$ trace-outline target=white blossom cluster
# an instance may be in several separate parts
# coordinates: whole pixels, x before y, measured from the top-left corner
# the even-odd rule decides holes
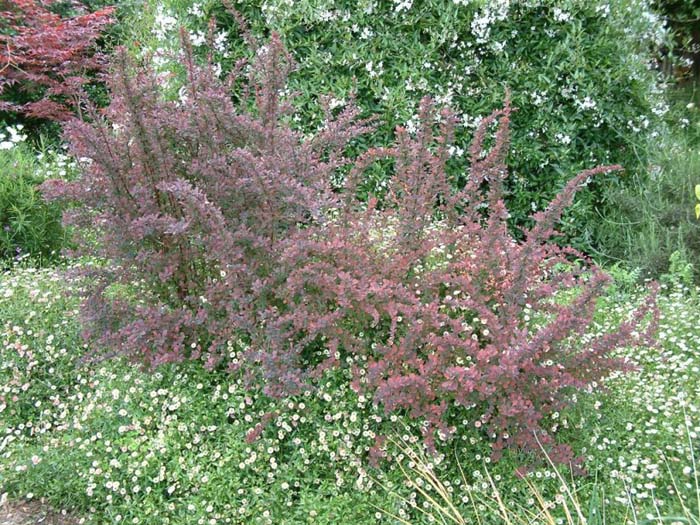
[[[15,126],[9,126],[5,128],[5,132],[0,131],[0,150],[7,150],[12,149],[16,145],[27,140],[27,135],[22,132],[24,127],[22,123]]]

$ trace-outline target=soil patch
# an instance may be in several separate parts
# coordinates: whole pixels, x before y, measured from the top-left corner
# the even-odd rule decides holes
[[[58,512],[39,502],[28,501],[30,502],[6,502],[0,506],[0,525],[78,525],[78,520],[74,517]]]

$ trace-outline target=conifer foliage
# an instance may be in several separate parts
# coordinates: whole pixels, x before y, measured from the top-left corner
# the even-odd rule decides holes
[[[546,210],[533,215],[534,225],[518,243],[509,231],[503,189],[511,107],[509,102],[482,122],[472,144],[466,185],[456,191],[445,170],[456,120],[450,109],[438,110],[428,98],[423,101],[417,134],[399,128],[393,147],[372,149],[354,160],[343,156],[347,144],[373,127],[351,103],[337,115],[328,107],[323,127],[311,138],[293,129],[291,97],[285,96],[285,81],[294,64],[277,36],[257,49],[254,64],[241,64],[223,81],[211,66],[196,67],[185,44],[184,60],[189,82],[179,101],[163,97],[155,72],[132,65],[123,53],[115,61],[110,86],[113,98],[104,115],[94,114],[91,123],[73,121],[67,128],[74,155],[83,160],[84,176],[76,183],[51,181],[42,186],[46,195],[75,203],[67,217],[87,254],[97,249],[102,262],[91,267],[83,308],[86,337],[112,354],[127,354],[150,366],[187,359],[204,359],[211,367],[226,366],[275,397],[294,395],[310,388],[327,368],[344,367],[351,371],[354,387],[391,412],[402,412],[423,422],[427,444],[456,433],[464,420],[489,432],[496,458],[507,445],[533,451],[552,442],[542,418],[567,405],[576,391],[590,387],[611,371],[629,367],[611,354],[617,347],[648,344],[654,328],[655,307],[653,295],[613,333],[597,335],[589,333],[596,301],[609,279],[579,253],[548,242],[564,209],[587,179],[620,167],[597,167],[573,177]],[[361,202],[354,198],[366,167],[382,159],[394,166],[387,194]],[[568,448],[548,448],[554,460],[571,460]],[[330,183],[344,173],[342,189]]]

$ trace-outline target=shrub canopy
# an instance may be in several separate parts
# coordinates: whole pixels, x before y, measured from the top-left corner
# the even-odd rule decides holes
[[[647,140],[655,135],[659,118],[666,110],[656,72],[651,70],[655,50],[668,39],[662,22],[646,0],[532,0],[513,2],[506,0],[375,0],[341,1],[242,0],[224,3],[240,12],[255,37],[278,33],[299,64],[289,77],[289,89],[297,94],[296,126],[311,134],[320,126],[317,93],[333,94],[333,106],[343,106],[352,92],[365,115],[378,114],[381,124],[373,133],[357,140],[357,152],[371,145],[390,145],[394,139],[394,126],[401,125],[411,133],[417,130],[420,100],[429,94],[440,104],[450,104],[465,127],[458,129],[453,151],[457,158],[464,154],[480,121],[500,106],[508,89],[512,94],[512,147],[508,162],[512,172],[505,186],[512,224],[528,225],[531,212],[543,209],[576,171],[602,163],[618,163],[630,174],[646,169]],[[217,0],[185,5],[166,2],[158,7],[152,28],[154,47],[166,48],[177,39],[178,24],[187,26],[195,46],[226,69],[248,52],[233,15]],[[577,247],[597,247],[595,207],[604,205],[602,188],[626,183],[624,174],[612,173],[600,177],[581,194],[565,218],[564,233]],[[376,193],[385,184],[385,169],[369,169],[360,191]],[[459,161],[448,167],[455,188],[466,184]],[[213,34],[208,24],[212,16],[216,21]]]
[[[509,101],[482,121],[469,148],[462,189],[452,187],[447,171],[458,115],[423,99],[415,134],[398,127],[394,145],[369,149],[354,161],[343,154],[348,142],[372,130],[351,102],[335,116],[326,98],[323,125],[312,138],[292,128],[285,81],[294,64],[277,35],[258,49],[251,68],[240,63],[232,76],[220,81],[214,66],[197,67],[187,47],[182,61],[189,79],[178,101],[164,98],[156,72],[134,66],[123,53],[116,61],[110,85],[114,99],[103,115],[94,110],[92,123],[74,121],[67,129],[74,153],[83,162],[84,174],[77,182],[52,181],[43,187],[46,194],[75,202],[67,219],[83,237],[77,241],[87,255],[96,252],[104,263],[84,268],[90,274],[82,309],[87,337],[111,354],[126,354],[148,365],[203,358],[210,367],[226,366],[272,397],[292,396],[311,388],[326,369],[341,367],[351,372],[354,388],[368,395],[388,412],[400,411],[423,422],[426,442],[455,433],[464,412],[492,438],[495,457],[506,445],[535,450],[552,441],[540,420],[570,402],[574,393],[627,364],[610,354],[618,347],[647,344],[649,331],[641,329],[644,316],[654,311],[653,297],[612,333],[591,336],[587,331],[607,277],[574,250],[547,243],[579,186],[620,166],[599,167],[574,176],[544,211],[533,214],[522,243],[513,238],[507,224],[508,212],[503,198],[511,107]],[[393,164],[381,201],[371,192],[364,204],[355,197],[366,168],[384,159]],[[572,459],[565,447],[549,450],[560,462]],[[231,103],[231,88],[238,85],[240,104]],[[334,189],[331,181],[344,167],[347,173]]]

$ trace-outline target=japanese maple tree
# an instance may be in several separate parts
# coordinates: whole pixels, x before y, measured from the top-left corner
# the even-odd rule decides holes
[[[98,52],[97,43],[101,33],[113,20],[114,7],[107,7],[89,13],[77,2],[73,2],[73,8],[84,12],[75,16],[63,17],[50,9],[56,3],[52,0],[0,0],[0,111],[18,112],[30,117],[62,121],[71,117],[77,108],[76,103],[83,87],[95,79],[95,73],[101,71],[105,63],[104,57]]]

